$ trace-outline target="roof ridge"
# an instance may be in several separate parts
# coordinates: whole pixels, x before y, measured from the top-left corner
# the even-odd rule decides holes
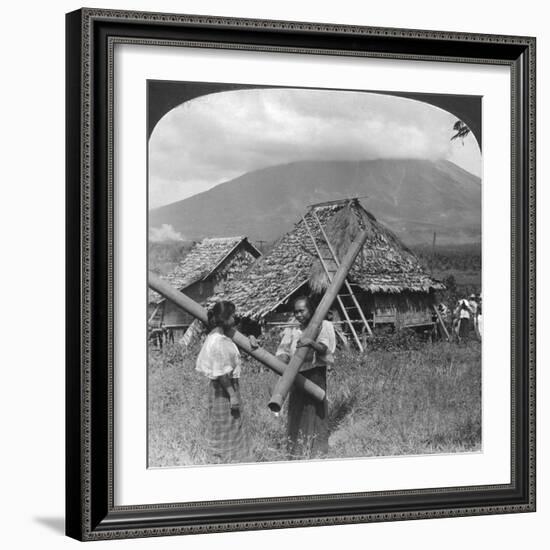
[[[348,204],[353,203],[357,204],[361,204],[359,199],[365,197],[356,196],[354,197],[349,197],[316,203],[308,205],[308,209],[321,208],[334,207]]]
[[[245,235],[237,235],[239,236],[225,237],[206,237],[201,240],[199,244],[207,242],[228,242],[232,241],[243,240],[247,238],[247,236]]]

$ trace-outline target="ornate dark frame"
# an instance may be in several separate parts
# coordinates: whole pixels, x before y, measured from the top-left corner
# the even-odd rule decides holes
[[[535,38],[278,21],[89,9],[82,9],[66,15],[67,116],[66,215],[67,224],[66,267],[66,535],[82,540],[91,540],[381,521],[535,511]],[[253,499],[218,502],[152,504],[119,507],[113,505],[113,375],[112,274],[113,258],[113,159],[112,140],[113,118],[113,44],[130,43],[242,49],[420,60],[505,64],[511,67],[512,237],[512,307],[511,484],[502,485]]]

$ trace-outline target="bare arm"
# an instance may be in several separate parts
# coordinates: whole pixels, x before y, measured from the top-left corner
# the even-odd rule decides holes
[[[284,353],[280,353],[276,355],[276,357],[286,364],[288,364],[290,360],[290,356],[288,354]]]
[[[291,348],[291,339],[292,341],[291,335],[288,329],[285,329],[280,343],[278,348],[276,352],[276,357],[286,364],[290,363],[291,356],[290,352]]]
[[[323,356],[327,352],[328,348],[324,343],[317,342],[310,338],[301,337],[296,347],[301,347],[308,346],[310,347]]]
[[[228,374],[218,377],[218,379],[226,392],[229,396],[230,400],[231,409],[238,410],[240,407],[240,401],[237,394],[234,389],[230,378]]]

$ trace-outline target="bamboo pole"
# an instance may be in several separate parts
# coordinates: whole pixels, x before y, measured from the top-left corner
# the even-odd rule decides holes
[[[149,270],[148,279],[148,284],[154,290],[194,317],[206,324],[208,324],[207,312],[202,306],[167,283],[154,273]],[[263,348],[252,349],[248,338],[236,330],[230,337],[240,349],[253,357],[278,374],[282,375],[286,369],[287,365],[278,359]],[[298,376],[295,380],[295,386],[304,391],[321,402],[325,397],[325,391],[317,385],[302,376]]]
[[[368,236],[368,232],[364,230],[357,237],[350,246],[344,257],[324,295],[314,313],[308,325],[303,332],[303,336],[313,339],[317,337],[320,327],[343,284],[351,267],[364,244]],[[275,412],[279,412],[286,397],[290,389],[309,350],[308,345],[297,349],[286,368],[282,376],[278,381],[268,405],[271,410]]]

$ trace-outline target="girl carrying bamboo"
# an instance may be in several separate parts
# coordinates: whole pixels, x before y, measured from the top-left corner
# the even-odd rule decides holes
[[[316,340],[302,336],[303,331],[307,326],[315,309],[309,298],[305,296],[300,296],[294,300],[294,316],[299,326],[285,328],[276,355],[283,362],[288,363],[298,347],[309,347],[308,353],[300,368],[300,374],[325,390],[327,386],[327,369],[332,367],[334,360],[334,354],[336,347],[336,338],[334,328],[331,322],[327,320],[323,320]],[[289,458],[317,458],[326,456],[329,448],[328,441],[329,436],[328,421],[328,402],[326,398],[320,402],[300,390],[290,390],[288,404],[288,420],[287,431],[289,442]]]
[[[238,349],[230,337],[235,329],[235,305],[228,301],[221,301],[216,303],[208,313],[210,331],[206,338],[197,358],[196,369],[209,379],[207,398],[208,404],[205,432],[208,447],[213,460],[220,463],[243,462],[250,460],[249,436],[247,431],[239,383],[242,364],[241,357]],[[257,347],[256,343],[251,337],[251,347]]]

